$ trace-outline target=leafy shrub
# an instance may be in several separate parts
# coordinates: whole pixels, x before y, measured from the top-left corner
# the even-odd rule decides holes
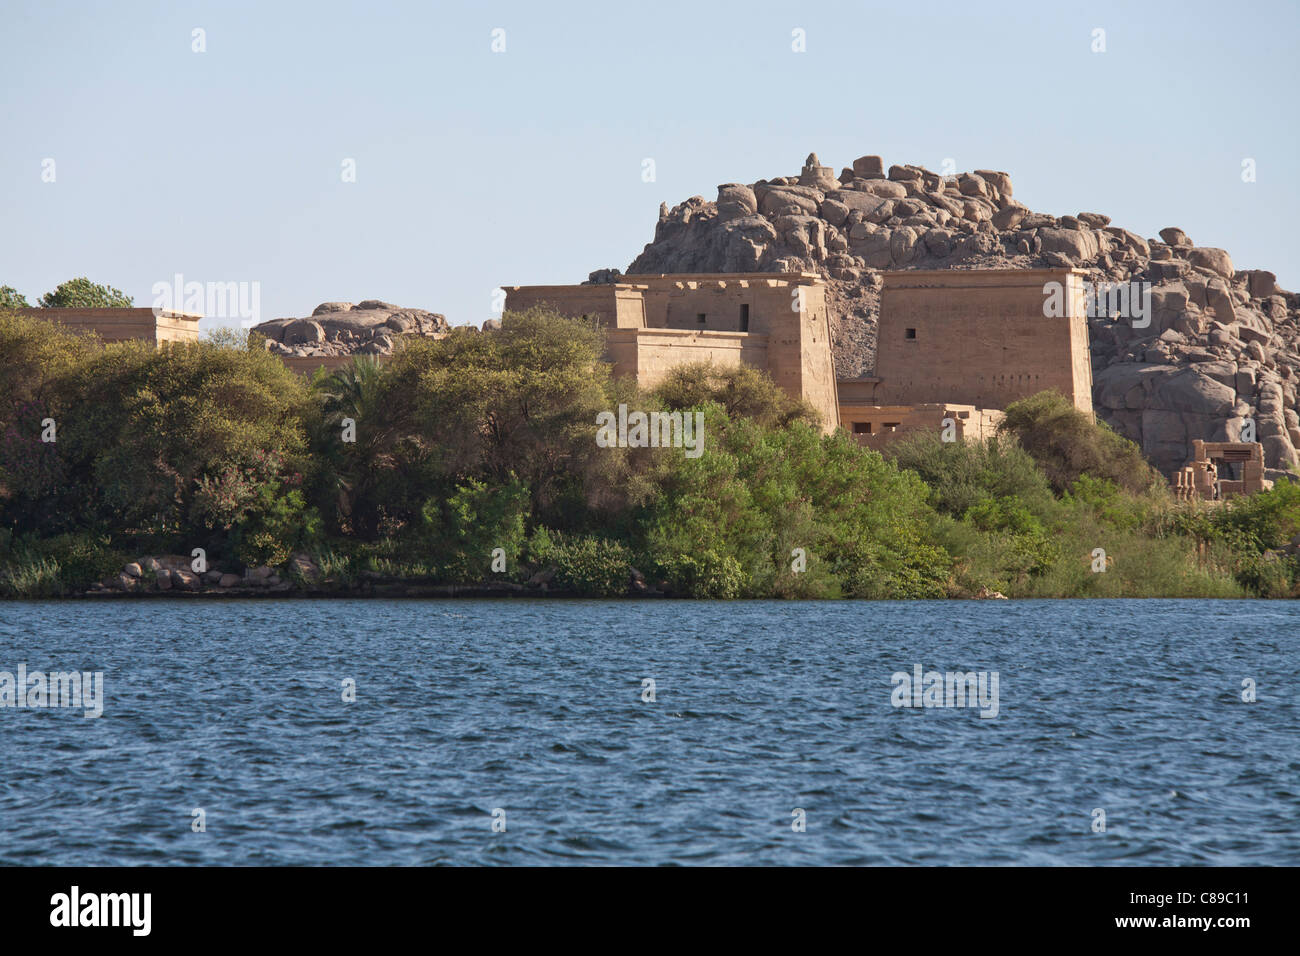
[[[1073,482],[1069,490],[1062,498],[1068,503],[1076,503],[1091,510],[1102,521],[1114,527],[1129,530],[1139,527],[1151,517],[1145,499],[1123,494],[1119,486],[1109,479],[1083,474]]]
[[[1241,534],[1251,547],[1260,550],[1285,547],[1300,531],[1300,483],[1280,479],[1270,489],[1247,496],[1239,496],[1229,500],[1215,515],[1214,524],[1218,529],[1235,531]]]
[[[538,553],[539,559],[555,566],[556,571],[552,584],[554,588],[590,597],[612,597],[626,594],[630,586],[631,558],[627,547],[620,542],[589,536],[563,536],[558,534],[550,537],[549,548]]]
[[[1139,494],[1167,486],[1165,480],[1143,457],[1137,445],[1113,432],[1105,423],[1097,422],[1074,406],[1066,397],[1055,391],[1044,391],[1012,403],[1007,408],[999,432],[1013,435],[1045,472],[1055,491],[1064,493],[1082,474],[1108,479],[1131,494]]]
[[[707,439],[702,457],[665,456],[663,471],[656,476],[660,491],[644,520],[646,548],[657,568],[676,572],[686,555],[697,565],[705,548],[714,550],[719,559],[729,554],[744,573],[741,595],[839,596],[936,596],[943,593],[951,561],[948,555],[923,541],[925,525],[933,513],[926,504],[927,490],[915,474],[904,472],[838,430],[827,435],[800,422],[779,429],[764,427],[749,419],[731,420],[715,402],[704,407]],[[808,577],[791,577],[790,564],[795,547],[808,556]]]
[[[988,499],[1005,500],[1015,499],[1033,513],[1041,516],[1049,511],[1053,496],[1051,486],[1033,458],[1009,435],[999,435],[980,441],[943,442],[938,434],[915,432],[887,446],[884,455],[899,467],[916,473],[929,489],[929,502],[941,513],[959,517]]]
[[[1287,598],[1295,596],[1298,567],[1296,558],[1280,556],[1277,552],[1265,552],[1261,554],[1249,553],[1237,556],[1233,576],[1242,587],[1263,598]]]
[[[657,577],[667,582],[673,593],[698,598],[732,599],[740,596],[748,581],[739,563],[732,555],[718,553],[714,548],[698,546],[688,553],[680,551],[661,553],[652,566],[657,572]]]
[[[453,583],[478,582],[490,577],[493,552],[499,547],[504,553],[507,577],[518,577],[526,542],[525,530],[530,502],[529,489],[516,480],[494,487],[472,479],[458,486],[447,499],[429,499],[422,510],[421,550],[430,556],[444,578]]]

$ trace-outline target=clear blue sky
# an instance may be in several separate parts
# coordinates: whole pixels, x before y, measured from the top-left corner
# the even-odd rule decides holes
[[[1227,248],[1238,268],[1271,268],[1286,288],[1300,288],[1300,125],[1297,2],[947,3],[493,3],[63,2],[0,0],[0,281],[34,298],[78,274],[122,288],[148,306],[153,284],[181,272],[187,280],[261,282],[262,318],[306,314],[320,301],[377,298],[445,313],[454,325],[489,318],[494,288],[504,284],[578,282],[595,268],[625,266],[653,236],[659,202],[714,194],[718,183],[795,174],[810,150],[836,169],[867,153],[900,163],[1007,170],[1021,202],[1053,215],[1095,210],[1148,237],[1167,224],[1183,227],[1197,244]],[[1244,158],[1256,160],[1257,182],[1240,180]],[[356,159],[356,183],[340,181],[345,158]],[[191,52],[194,28],[206,30],[206,53]],[[1105,29],[1106,53],[1092,53],[1093,29]],[[491,52],[493,29],[505,29],[505,53]],[[794,29],[806,30],[806,53],[791,51]],[[55,182],[42,182],[42,161],[55,159]],[[642,181],[644,158],[655,160],[656,182]]]

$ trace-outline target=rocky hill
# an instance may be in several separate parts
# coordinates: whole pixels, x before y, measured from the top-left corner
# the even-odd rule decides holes
[[[345,302],[329,302],[318,305],[310,317],[273,319],[255,326],[251,331],[265,337],[267,349],[277,354],[304,357],[391,353],[399,335],[439,336],[449,331],[449,324],[443,315],[412,308],[405,308],[378,300],[365,300],[356,304]]]
[[[1300,436],[1296,388],[1300,375],[1300,296],[1277,287],[1274,274],[1261,270],[1236,270],[1225,250],[1196,246],[1180,228],[1162,228],[1159,239],[1145,239],[1096,212],[1058,217],[1035,213],[1013,198],[1010,177],[1006,172],[983,170],[946,177],[914,165],[885,167],[879,157],[864,155],[837,176],[812,154],[799,175],[720,186],[715,201],[696,196],[672,208],[662,205],[654,239],[626,270],[631,274],[686,272],[816,271],[829,279],[836,367],[841,378],[872,371],[882,270],[934,268],[974,269],[1073,266],[1088,269],[1090,283],[1150,282],[1152,314],[1147,328],[1105,313],[1090,319],[1095,405],[1099,417],[1138,444],[1156,465],[1168,473],[1188,461],[1191,439],[1238,440],[1243,418],[1254,418],[1272,478],[1296,462]]]

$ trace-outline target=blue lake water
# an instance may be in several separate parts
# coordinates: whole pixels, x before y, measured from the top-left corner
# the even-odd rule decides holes
[[[0,708],[0,864],[1223,864],[1300,864],[1300,603],[1165,601],[915,602],[690,602],[326,600],[154,601],[0,603],[0,671],[103,671],[104,715],[88,720],[81,710]],[[984,719],[977,708],[894,707],[892,673],[924,670],[998,672],[998,716]],[[1242,701],[1245,679],[1256,682],[1258,700]],[[347,678],[356,680],[356,702],[342,700]],[[206,832],[193,831],[194,809],[202,807]],[[1105,832],[1092,832],[1097,808],[1105,811]],[[806,831],[793,831],[795,809],[804,810]],[[654,701],[642,700],[645,679],[654,679]],[[506,831],[491,828],[499,808]]]

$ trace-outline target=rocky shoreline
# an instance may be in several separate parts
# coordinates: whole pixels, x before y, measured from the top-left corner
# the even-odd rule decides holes
[[[116,576],[96,583],[88,590],[68,597],[95,599],[189,599],[210,598],[233,599],[286,598],[490,598],[535,597],[581,599],[591,597],[552,584],[557,569],[549,567],[534,573],[526,582],[494,581],[460,584],[437,584],[364,570],[353,579],[334,578],[323,574],[317,562],[306,552],[298,552],[282,568],[260,567],[246,569],[241,573],[211,569],[201,573],[193,570],[192,559],[175,555],[147,556],[126,564]],[[640,572],[632,568],[626,593],[613,597],[634,598],[686,598],[673,592],[664,581],[652,586]],[[952,599],[1006,600],[1006,595],[984,588],[975,593],[949,595]]]
[[[582,597],[577,592],[553,586],[556,569],[551,566],[536,573],[524,583],[500,580],[463,584],[435,584],[422,579],[412,579],[363,570],[352,579],[326,576],[314,558],[305,552],[298,552],[282,567],[246,568],[240,573],[212,568],[201,573],[193,569],[193,559],[177,555],[146,556],[124,565],[115,577],[103,579],[77,596],[89,598],[137,598],[396,597]],[[669,588],[649,585],[639,571],[632,568],[625,597],[674,597]]]
[[[301,587],[288,583],[266,588],[235,588],[201,587],[189,590],[140,590],[125,592],[107,588],[93,589],[71,597],[97,599],[235,599],[302,598],[313,599],[336,598],[484,598],[537,597],[577,599],[587,597],[571,591],[542,589],[512,582],[489,582],[465,585],[433,585],[413,582],[377,580],[360,584],[329,584]],[[622,597],[635,598],[670,598],[669,594],[656,591],[641,593],[630,592]]]

